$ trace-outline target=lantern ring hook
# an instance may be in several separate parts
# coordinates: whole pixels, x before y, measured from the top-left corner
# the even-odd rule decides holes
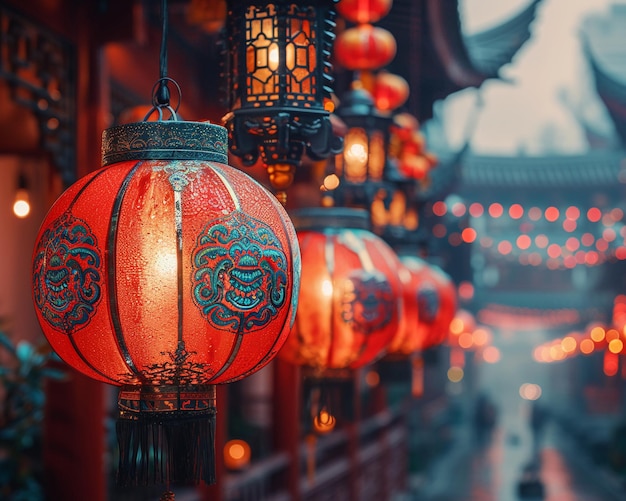
[[[163,120],[163,108],[170,112],[170,120],[177,121],[179,117],[177,113],[182,99],[182,92],[178,83],[173,79],[169,77],[161,77],[154,85],[152,89],[152,104],[153,106],[144,118],[146,122],[155,111],[158,113],[158,121]],[[178,99],[175,107],[171,107],[169,99],[169,90],[167,86],[168,82],[172,82],[176,88],[178,96]],[[167,97],[168,98],[164,99],[163,98],[164,91]]]

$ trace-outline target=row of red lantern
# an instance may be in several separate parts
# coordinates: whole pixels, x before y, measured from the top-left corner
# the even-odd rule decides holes
[[[33,264],[33,288],[37,317],[53,349],[70,365],[94,379],[120,386],[120,475],[124,483],[213,480],[212,440],[215,415],[215,384],[238,380],[264,367],[284,347],[281,355],[295,362],[323,369],[361,367],[393,351],[405,353],[441,342],[456,308],[455,290],[442,272],[432,281],[439,297],[413,288],[427,283],[417,266],[403,265],[388,245],[369,231],[340,224],[336,229],[320,215],[297,233],[278,200],[245,173],[226,165],[226,130],[213,124],[170,121],[129,124],[108,130],[103,141],[104,165],[110,165],[87,176],[66,190],[49,212],[38,235]],[[176,428],[176,444],[140,441],[142,436],[167,435]],[[153,159],[157,143],[172,153],[173,160]],[[192,472],[185,469],[186,448],[193,448],[195,467]],[[182,434],[179,421],[199,424]],[[173,133],[186,141],[169,142]],[[164,452],[171,444],[173,453]]]
[[[424,136],[419,129],[419,122],[415,117],[408,113],[400,113],[394,117],[394,121],[391,128],[390,145],[390,157],[394,158],[398,165],[399,171],[409,179],[424,180],[428,176],[430,172],[438,163],[437,157],[432,153],[427,151]]]
[[[365,211],[352,209],[332,208],[302,211],[294,215],[302,256],[302,286],[294,328],[279,356],[287,361],[310,368],[319,373],[336,369],[357,369],[372,363],[387,354],[407,357],[415,352],[443,342],[456,309],[456,291],[449,277],[441,271],[416,258],[399,258],[389,245],[366,228],[368,219]]]

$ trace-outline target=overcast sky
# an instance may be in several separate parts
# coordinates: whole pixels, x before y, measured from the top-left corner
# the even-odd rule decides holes
[[[480,93],[484,104],[478,109],[476,89],[467,89],[449,97],[443,108],[448,140],[453,149],[462,144],[466,131],[465,125],[472,115],[479,117],[472,132],[471,146],[474,152],[480,154],[513,154],[522,152],[528,155],[540,155],[552,153],[577,154],[587,152],[588,146],[584,131],[575,117],[579,116],[599,133],[610,137],[614,132],[601,101],[597,98],[581,47],[579,31],[583,17],[590,14],[607,12],[614,0],[542,0],[538,6],[536,19],[531,28],[532,37],[523,47],[510,64],[503,68],[501,75],[513,81],[509,84],[499,80],[489,81],[482,86]],[[485,29],[505,20],[527,5],[530,0],[460,0],[464,29],[468,34]]]

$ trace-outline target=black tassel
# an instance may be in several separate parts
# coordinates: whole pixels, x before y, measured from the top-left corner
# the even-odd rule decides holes
[[[121,487],[160,484],[168,485],[173,484],[182,485],[197,484],[202,481],[209,485],[215,483],[215,441],[216,411],[214,406],[201,410],[178,410],[171,412],[144,410],[140,412],[130,412],[122,405],[128,402],[128,391],[124,394],[125,400],[120,399],[120,415],[116,424],[119,453],[117,484]]]

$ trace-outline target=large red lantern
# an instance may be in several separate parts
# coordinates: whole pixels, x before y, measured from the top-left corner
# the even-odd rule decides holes
[[[236,381],[262,368],[276,355],[290,332],[297,304],[300,260],[296,233],[284,209],[272,194],[243,172],[227,165],[227,129],[213,124],[171,121],[131,123],[106,130],[103,137],[103,168],[81,179],[62,194],[44,220],[35,245],[33,264],[34,301],[38,320],[53,349],[70,365],[93,379],[120,386],[118,436],[120,448],[119,483],[214,482],[215,384]]]
[[[292,214],[297,229],[302,255],[302,282],[307,285],[302,288],[294,328],[279,356],[287,361],[313,369],[321,375],[327,370],[356,369],[373,362],[384,355],[399,326],[402,314],[401,285],[397,274],[399,261],[394,251],[381,239],[367,229],[368,223],[367,211],[347,208],[329,208],[325,209],[308,209]]]
[[[337,12],[346,19],[355,23],[375,23],[389,13],[393,2],[392,0],[341,0],[337,5]]]
[[[368,23],[347,29],[339,34],[335,43],[335,55],[339,64],[350,70],[372,70],[380,68],[391,62],[395,56],[397,48],[395,39],[392,33],[382,28],[373,26]]]

